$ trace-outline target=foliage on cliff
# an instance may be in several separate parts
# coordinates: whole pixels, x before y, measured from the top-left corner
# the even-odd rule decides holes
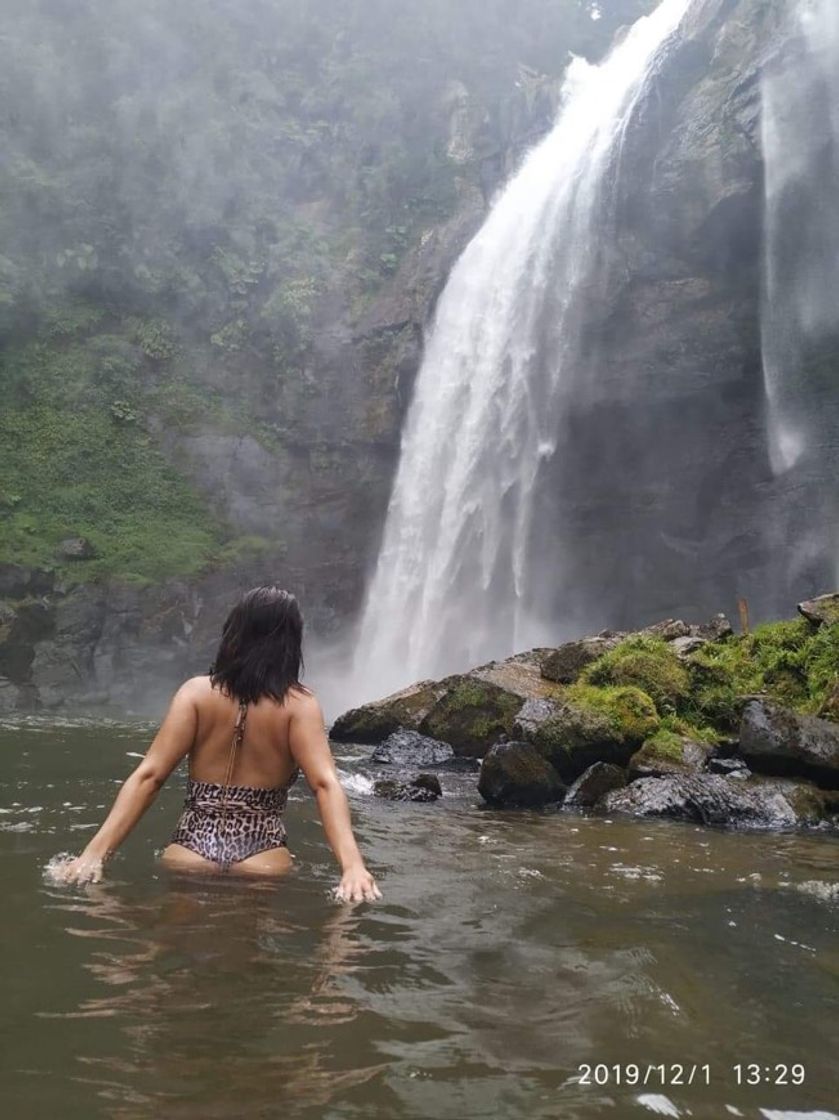
[[[61,536],[82,533],[95,538],[100,557],[87,574],[189,572],[217,553],[231,533],[159,455],[158,432],[194,423],[271,438],[296,418],[277,415],[277,403],[306,388],[306,364],[320,299],[338,286],[345,306],[356,306],[394,274],[406,250],[455,209],[461,181],[478,182],[480,157],[506,141],[505,122],[522,65],[555,76],[562,72],[569,49],[599,55],[618,26],[649,6],[644,0],[611,0],[592,21],[590,0],[466,0],[411,3],[406,0],[252,0],[191,0],[183,4],[107,0],[12,2],[6,6],[0,53],[3,161],[0,167],[0,342],[4,346],[0,385],[6,406],[0,455],[0,513],[8,524],[0,558],[49,563]],[[452,84],[466,91],[474,158],[451,152]],[[236,381],[255,370],[264,390],[259,401],[242,401]]]

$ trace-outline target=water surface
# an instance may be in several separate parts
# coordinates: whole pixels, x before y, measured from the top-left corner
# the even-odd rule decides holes
[[[176,774],[113,863],[106,883],[71,889],[50,884],[42,869],[58,851],[79,851],[149,739],[149,728],[8,720],[0,730],[3,758],[0,845],[6,947],[2,1011],[2,1099],[14,1120],[287,1117],[435,1120],[741,1115],[751,1117],[839,1114],[839,871],[839,843],[825,836],[725,834],[686,826],[483,809],[470,778],[442,775],[446,797],[435,805],[390,804],[372,797],[362,750],[336,746],[361,844],[385,896],[378,904],[339,905],[328,894],[337,877],[311,798],[302,782],[292,791],[287,820],[297,868],[281,885],[174,876],[154,863],[175,821],[183,791]],[[580,1084],[580,1065],[650,1065],[707,1066],[690,1085],[664,1085],[656,1072],[645,1086]],[[804,1086],[737,1086],[732,1067],[736,1063],[805,1065]]]

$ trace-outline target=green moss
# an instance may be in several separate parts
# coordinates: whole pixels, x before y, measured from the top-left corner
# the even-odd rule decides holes
[[[628,639],[600,657],[583,672],[581,679],[595,685],[623,685],[636,686],[652,699],[659,711],[675,710],[688,694],[690,680],[688,672],[670,645],[663,640],[646,635],[637,635]]]
[[[450,744],[458,754],[478,756],[484,753],[501,738],[511,734],[515,717],[522,705],[522,698],[488,682],[475,678],[461,678],[435,705],[420,725],[421,732]]]
[[[719,743],[721,738],[720,733],[713,727],[707,724],[697,725],[678,715],[670,714],[662,717],[660,731],[671,733],[679,737],[688,738],[695,741],[715,745]]]
[[[206,505],[169,466],[140,429],[92,408],[64,409],[39,403],[30,408],[6,407],[0,416],[0,471],[7,489],[0,559],[31,565],[55,565],[58,542],[69,536],[87,537],[95,547],[95,559],[67,563],[66,572],[71,579],[89,579],[111,574],[132,575],[154,579],[200,571],[219,544],[223,531]]]
[[[696,722],[729,731],[738,726],[741,696],[762,693],[795,710],[806,712],[819,711],[836,677],[839,660],[839,626],[816,626],[805,619],[794,619],[757,626],[751,635],[740,635],[719,643],[711,643],[687,659],[692,680],[690,696],[682,706],[683,713]]]
[[[606,723],[615,739],[622,742],[639,743],[655,731],[659,724],[659,717],[654,703],[649,695],[635,686],[620,686],[598,687],[586,682],[578,682],[565,689],[565,699],[572,708],[601,717]]]
[[[666,728],[659,728],[643,745],[641,749],[645,756],[666,759],[671,762],[681,764],[683,760],[683,745],[681,736]]]

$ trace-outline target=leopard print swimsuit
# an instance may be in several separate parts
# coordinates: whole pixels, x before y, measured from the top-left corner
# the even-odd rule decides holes
[[[241,703],[234,734],[225,782],[220,784],[189,779],[183,812],[171,840],[218,864],[221,870],[229,870],[231,863],[239,862],[263,851],[287,846],[287,833],[281,815],[286,806],[289,789],[301,773],[297,767],[287,785],[274,788],[230,785],[236,756],[243,740],[247,706]]]

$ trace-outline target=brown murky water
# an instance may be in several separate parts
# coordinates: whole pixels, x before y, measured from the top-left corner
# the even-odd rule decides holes
[[[377,905],[341,906],[328,897],[337,877],[310,797],[302,784],[293,791],[287,820],[298,867],[281,885],[173,877],[154,864],[178,813],[182,787],[176,776],[112,865],[107,883],[83,888],[58,887],[43,876],[44,865],[58,852],[79,850],[150,735],[147,728],[7,720],[0,733],[3,756],[0,840],[5,935],[2,1016],[2,1100],[14,1120],[287,1117],[439,1120],[672,1116],[825,1117],[839,1113],[839,842],[823,836],[733,835],[684,826],[483,810],[470,778],[442,776],[447,796],[435,805],[388,804],[372,797],[361,752],[336,746],[361,843],[385,895]],[[803,1085],[769,1083],[797,1063],[804,1065]],[[758,1085],[737,1085],[737,1063],[759,1066],[741,1074]],[[592,1066],[591,1085],[579,1077],[582,1066]]]

